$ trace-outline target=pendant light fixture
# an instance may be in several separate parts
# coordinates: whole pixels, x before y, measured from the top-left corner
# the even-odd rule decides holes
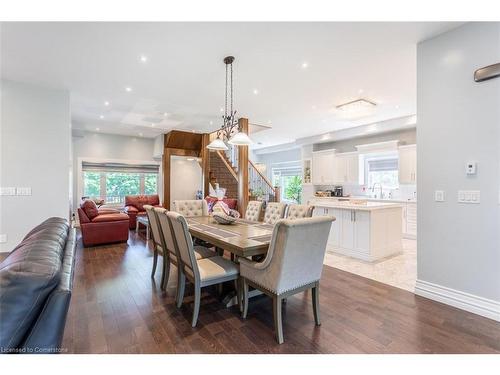
[[[228,150],[228,147],[225,143],[225,141],[230,144],[240,146],[250,145],[252,142],[246,133],[242,132],[236,118],[236,110],[233,110],[233,68],[234,56],[228,56],[223,59],[226,66],[225,97],[225,105],[223,119],[223,123],[221,127],[217,132],[217,138],[212,141],[207,147],[208,149],[215,150]],[[228,105],[228,95],[230,100]],[[228,83],[228,75],[229,77],[229,86]]]

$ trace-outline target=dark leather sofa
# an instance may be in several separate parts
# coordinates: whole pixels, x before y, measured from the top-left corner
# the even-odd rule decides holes
[[[64,348],[60,347],[71,297],[74,272],[76,235],[75,229],[71,228],[67,220],[55,217],[46,220],[28,233],[22,241],[4,260],[0,265],[0,347],[2,353],[36,353],[43,354],[64,352]]]

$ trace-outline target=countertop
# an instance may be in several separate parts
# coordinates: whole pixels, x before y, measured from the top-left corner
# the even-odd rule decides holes
[[[372,198],[360,196],[353,196],[349,197],[343,197],[340,199],[349,199],[366,200],[370,202],[377,202],[398,203],[417,203],[417,199],[396,199],[388,198],[382,199],[376,198]],[[334,201],[338,201],[338,197],[312,197],[311,200],[317,200]]]
[[[320,198],[312,198],[310,203],[317,207],[336,208],[343,209],[347,209],[369,211],[382,209],[402,207],[402,203],[394,202],[381,202],[367,201],[363,203],[356,204],[349,201],[339,201],[329,198]]]

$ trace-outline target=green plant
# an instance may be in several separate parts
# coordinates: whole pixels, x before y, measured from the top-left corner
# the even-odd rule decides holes
[[[300,176],[293,176],[288,179],[286,186],[285,184],[285,197],[298,203],[301,203],[302,184],[302,180]]]

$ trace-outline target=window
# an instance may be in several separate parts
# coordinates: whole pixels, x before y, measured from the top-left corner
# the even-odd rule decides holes
[[[365,159],[365,180],[368,187],[371,187],[375,184],[381,184],[383,188],[394,189],[399,188],[399,178],[398,159],[397,155],[390,153],[387,155],[370,156]]]
[[[107,204],[116,204],[123,203],[125,195],[152,194],[156,194],[158,190],[158,177],[159,165],[134,165],[111,163],[95,163],[83,162],[82,166],[83,174],[83,196],[87,197],[104,199]]]
[[[274,186],[279,186],[280,190],[281,200],[296,203],[301,203],[302,187],[302,171],[300,167],[286,167],[282,168],[272,168],[272,182]]]

